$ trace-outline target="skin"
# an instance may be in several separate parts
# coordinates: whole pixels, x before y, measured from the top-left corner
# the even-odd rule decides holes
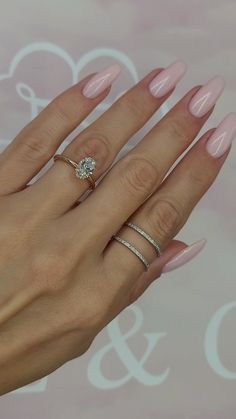
[[[31,186],[26,185],[52,157],[61,143],[109,93],[110,87],[95,99],[85,98],[81,92],[90,75],[55,98],[36,118],[23,128],[0,156],[0,369],[0,395],[30,383],[51,373],[62,365],[86,352],[99,332],[126,307],[140,297],[148,286],[161,275],[162,268],[167,261],[187,245],[173,238],[186,222],[194,207],[214,181],[230,150],[217,160],[212,157],[205,150],[205,143],[214,129],[209,130],[195,143],[163,181],[164,177],[178,157],[189,147],[213,110],[201,118],[193,117],[188,110],[188,103],[201,86],[195,86],[156,124],[138,144],[121,159],[114,164],[115,157],[126,142],[146,123],[173,91],[160,99],[151,96],[147,87],[149,83],[162,69],[155,69],[114,103],[110,108],[71,142],[63,152],[77,162],[86,155],[94,157],[98,164],[93,176],[98,182],[97,188],[77,205],[79,199],[88,188],[88,182],[77,179],[72,168],[63,162],[57,161]],[[117,233],[132,243],[152,262],[157,258],[152,246],[131,229],[122,226],[127,219],[139,225],[158,241],[163,251],[159,261],[146,272],[138,258],[111,237]]]

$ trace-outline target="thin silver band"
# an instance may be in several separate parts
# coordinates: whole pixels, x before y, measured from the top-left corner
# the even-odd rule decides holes
[[[147,233],[139,227],[136,225],[130,222],[125,222],[127,223],[123,224],[133,229],[139,233],[141,235],[152,245],[153,245],[159,257],[162,253],[159,244]]]
[[[137,256],[141,261],[144,265],[147,271],[150,265],[146,259],[144,257],[135,247],[125,240],[121,238],[118,236],[113,236],[113,238],[125,246]]]

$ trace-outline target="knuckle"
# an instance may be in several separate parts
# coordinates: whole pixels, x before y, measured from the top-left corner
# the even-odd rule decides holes
[[[174,137],[172,138],[176,138],[181,141],[185,141],[186,143],[186,137],[188,133],[187,134],[186,122],[181,119],[183,118],[179,117],[180,118],[176,117],[174,118],[173,118],[169,121],[168,122],[168,130],[169,128],[171,135]]]
[[[123,159],[124,170],[121,170],[122,174],[121,178],[123,182],[128,189],[129,193],[135,196],[146,196],[152,192],[154,187],[157,186],[157,182],[160,177],[156,167],[147,159],[143,157],[132,156],[125,156]]]
[[[62,122],[66,124],[73,122],[77,120],[78,120],[78,107],[79,107],[77,94],[76,97],[72,92],[70,93],[67,91],[66,93],[64,92],[52,100],[49,105],[51,113],[55,118],[55,120],[58,124],[58,121]]]
[[[133,119],[140,121],[145,121],[146,117],[146,111],[143,104],[143,100],[139,100],[139,98],[132,92],[130,92],[127,94],[121,99],[119,104],[121,105],[126,114],[128,114]]]
[[[187,171],[186,175],[188,176],[190,184],[192,184],[195,186],[193,187],[198,186],[202,187],[206,184],[206,180],[210,178],[209,177],[206,172],[207,172],[207,168],[206,168],[203,170],[196,169],[195,167],[194,167]]]
[[[183,211],[178,203],[172,199],[166,199],[159,200],[152,205],[148,213],[147,220],[150,225],[151,230],[154,230],[155,234],[161,241],[165,241],[165,240],[170,238],[176,234],[180,228],[183,220]]]
[[[54,150],[50,141],[51,135],[51,131],[43,129],[34,130],[29,136],[25,137],[21,144],[22,152],[24,160],[29,161],[44,161],[50,157],[53,154]],[[47,141],[44,140],[47,139]],[[48,140],[49,137],[49,142]]]
[[[111,157],[111,152],[109,146],[110,142],[104,133],[93,131],[91,131],[87,134],[83,134],[83,138],[81,142],[81,136],[78,137],[78,141],[74,141],[69,147],[68,145],[68,151],[72,153],[77,156],[82,155],[90,156],[95,159],[97,164],[96,169],[104,169],[104,165],[107,165]]]

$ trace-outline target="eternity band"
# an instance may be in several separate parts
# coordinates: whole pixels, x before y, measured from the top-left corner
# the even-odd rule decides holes
[[[159,244],[147,233],[139,227],[136,225],[130,222],[127,222],[123,224],[133,229],[146,239],[151,245],[153,245],[159,257],[162,253]]]
[[[161,249],[158,243],[147,233],[138,226],[130,222],[127,221],[123,224],[133,229],[137,232],[149,242],[155,249],[159,257],[162,253]],[[137,256],[144,265],[147,271],[150,265],[148,261],[146,259],[140,252],[137,248],[136,248],[130,243],[124,239],[114,234],[113,238],[128,248],[131,252]]]
[[[132,252],[137,256],[144,265],[147,271],[150,265],[149,263],[144,257],[135,247],[125,240],[121,238],[120,237],[115,235],[116,236],[113,236],[114,239],[121,243],[125,246]]]

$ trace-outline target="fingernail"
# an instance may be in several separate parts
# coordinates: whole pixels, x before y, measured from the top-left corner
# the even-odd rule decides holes
[[[225,83],[224,79],[220,76],[216,76],[209,80],[205,85],[200,88],[190,101],[189,105],[189,109],[192,115],[197,117],[201,117],[205,115],[212,107],[214,105],[224,89]]]
[[[236,113],[230,113],[224,118],[213,133],[208,140],[206,144],[206,148],[209,154],[215,158],[221,157],[230,146],[234,137],[236,133]]]
[[[187,69],[187,66],[183,61],[180,60],[176,61],[170,65],[165,69],[164,69],[153,79],[149,85],[149,90],[152,95],[158,98],[162,97],[170,91],[184,75]]]
[[[207,239],[202,239],[192,244],[186,247],[186,248],[179,252],[171,259],[165,264],[163,270],[162,268],[162,273],[168,272],[173,270],[185,264],[197,255],[202,249],[206,243]]]
[[[121,69],[120,65],[116,64],[115,64],[108,67],[94,75],[88,82],[85,86],[82,92],[85,97],[90,98],[94,98],[104,91],[107,87],[111,85],[113,81],[117,78],[121,71]]]

